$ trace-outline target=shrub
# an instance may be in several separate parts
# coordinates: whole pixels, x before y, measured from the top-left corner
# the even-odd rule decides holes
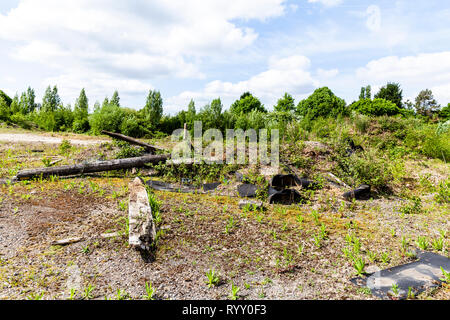
[[[250,93],[249,92],[245,92],[245,93],[241,95],[240,99],[235,101],[230,107],[230,111],[234,114],[239,115],[244,113],[245,114],[250,112],[254,110],[261,112],[267,112],[263,105],[261,103],[259,99],[255,97]]]
[[[126,142],[118,140],[115,140],[114,143],[118,148],[119,146],[119,150],[115,155],[115,159],[120,159],[136,157],[142,156],[145,152],[145,149],[142,147],[135,147]]]
[[[344,100],[340,98],[335,96],[333,92],[327,87],[323,87],[315,90],[313,94],[306,99],[299,102],[297,106],[297,113],[310,119],[314,119],[319,117],[323,117],[336,116],[346,112],[346,104]]]
[[[439,112],[439,117],[445,120],[450,120],[450,102],[447,106],[442,108]]]
[[[105,104],[102,108],[96,111],[90,116],[89,121],[91,128],[92,132],[97,135],[103,130],[114,132],[118,132],[122,123],[124,116],[124,111],[118,106],[114,104]]]
[[[0,120],[8,122],[10,119],[10,108],[6,100],[0,95]]]
[[[132,137],[138,138],[143,137],[146,133],[150,133],[150,132],[145,126],[144,120],[138,117],[137,115],[131,114],[126,117],[121,124],[120,129],[121,133]]]
[[[15,113],[17,114],[13,114],[10,119],[12,123],[14,123],[20,126],[21,128],[26,129],[31,129],[33,125],[34,124],[30,121],[29,121],[28,117],[27,117],[21,113]]]
[[[334,171],[345,180],[348,184],[355,186],[362,184],[366,184],[381,191],[385,191],[389,190],[389,184],[393,179],[393,173],[389,160],[373,150],[358,153],[354,153],[349,157],[337,157],[337,165]]]
[[[73,124],[72,128],[74,132],[79,133],[83,133],[89,131],[90,127],[88,119],[78,119],[74,121]]]
[[[365,115],[373,116],[392,115],[400,114],[401,110],[396,104],[390,101],[381,98],[377,98],[373,100],[368,99],[364,99],[357,101],[353,103],[349,106],[350,109]]]

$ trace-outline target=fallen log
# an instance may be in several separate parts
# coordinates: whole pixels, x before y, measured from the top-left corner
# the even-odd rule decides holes
[[[35,177],[46,177],[54,175],[57,176],[65,176],[90,173],[115,170],[126,169],[137,167],[141,167],[149,163],[157,163],[165,161],[169,159],[171,155],[165,154],[161,155],[146,155],[138,157],[97,162],[95,163],[85,163],[73,165],[68,165],[57,167],[52,167],[33,169],[23,170],[18,172],[15,178],[19,180],[28,179]]]
[[[147,151],[154,152],[157,150],[162,151],[166,151],[168,150],[155,146],[151,145],[133,138],[122,134],[110,132],[104,130],[100,133],[110,136],[110,137],[125,141],[131,144],[140,146],[146,149]]]
[[[129,197],[129,242],[130,246],[143,251],[150,251],[156,238],[156,227],[153,219],[152,212],[146,188],[143,182],[140,178],[135,178],[129,185],[130,194]]]

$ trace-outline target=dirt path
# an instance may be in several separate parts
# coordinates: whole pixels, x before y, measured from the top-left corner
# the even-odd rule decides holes
[[[37,142],[38,143],[59,144],[65,139],[69,140],[71,144],[80,145],[90,145],[99,144],[104,142],[108,142],[108,140],[100,140],[96,139],[90,140],[75,139],[68,137],[54,137],[42,135],[25,133],[0,133],[0,141],[5,142],[20,142],[33,143]]]

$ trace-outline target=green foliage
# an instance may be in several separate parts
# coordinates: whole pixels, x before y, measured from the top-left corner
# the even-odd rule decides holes
[[[231,106],[230,109],[231,113],[236,114],[234,115],[239,115],[248,113],[254,110],[261,112],[266,112],[265,107],[261,104],[260,100],[255,97],[250,93],[249,92],[245,92],[245,93],[241,95],[240,99],[235,101]]]
[[[396,83],[392,83],[388,82],[387,85],[382,87],[379,91],[374,97],[375,98],[379,98],[384,99],[390,101],[395,104],[398,108],[402,108],[402,95],[403,93],[400,87],[400,84]]]
[[[154,296],[157,289],[153,288],[152,283],[145,282],[145,288],[146,294],[144,295],[144,299],[149,300],[155,300]]]
[[[0,95],[0,120],[2,121],[9,122],[11,113],[10,111],[10,107],[4,97]]]
[[[89,120],[92,132],[97,135],[103,130],[114,132],[119,132],[125,114],[124,110],[117,105],[113,102],[108,102],[103,104],[103,106],[90,115]]]
[[[163,114],[163,101],[161,95],[159,91],[154,91],[150,90],[148,94],[144,110],[145,119],[151,124],[152,128],[156,128],[158,125],[160,121]]]
[[[59,150],[60,154],[67,154],[72,148],[72,146],[69,140],[65,139],[64,138],[61,144],[60,143]]]
[[[136,157],[142,156],[145,152],[145,149],[141,147],[136,147],[131,145],[127,142],[119,140],[114,140],[114,143],[119,149],[115,155],[115,159],[120,159]]]
[[[218,275],[216,274],[214,269],[212,269],[206,272],[207,282],[208,288],[210,288],[218,285],[220,281],[220,279]]]
[[[11,105],[12,101],[12,100],[4,91],[0,90],[0,100],[3,99],[8,107]]]
[[[439,117],[445,120],[450,120],[450,102],[448,105],[442,108],[439,112]]]
[[[379,98],[375,98],[374,100],[367,99],[363,99],[352,103],[349,107],[350,109],[365,115],[372,116],[378,116],[387,115],[392,116],[401,113],[401,109],[396,106],[393,102],[383,99]]]
[[[434,98],[434,97],[431,90],[427,89],[425,89],[420,92],[417,97],[416,97],[414,106],[417,113],[423,116],[427,116],[430,117],[438,111],[439,107],[439,106]]]
[[[337,158],[337,165],[335,168],[335,172],[351,185],[356,186],[360,184],[366,184],[372,186],[372,187],[381,191],[385,191],[389,190],[389,185],[393,178],[392,168],[390,163],[386,156],[379,153],[374,150],[370,150],[359,153],[353,153],[350,157],[343,156]]]
[[[359,98],[361,100],[367,99],[371,99],[371,87],[369,84],[367,87],[363,87],[361,88],[361,92]]]
[[[57,110],[58,106],[60,106],[61,102],[61,100],[59,96],[57,87],[55,85],[52,90],[50,86],[48,86],[46,90],[43,98],[42,107],[42,111],[47,112],[53,112]]]
[[[278,104],[274,106],[274,110],[277,112],[291,112],[295,110],[295,103],[293,98],[290,94],[286,93],[285,93],[283,97],[284,98],[279,99],[277,103]]]
[[[333,92],[327,87],[323,87],[315,90],[313,94],[306,99],[299,102],[297,106],[297,111],[300,115],[313,119],[320,117],[334,117],[338,115],[346,112],[346,104],[344,100],[340,98],[335,96]]]
[[[89,122],[88,119],[88,99],[85,92],[84,87],[81,91],[79,96],[75,103],[75,105],[73,113],[74,120],[73,125],[73,131],[76,132],[80,133],[87,132],[90,128]]]
[[[435,200],[439,203],[443,204],[448,203],[450,203],[450,179],[445,180],[447,181],[440,181],[439,185],[438,186],[437,193],[435,197]]]

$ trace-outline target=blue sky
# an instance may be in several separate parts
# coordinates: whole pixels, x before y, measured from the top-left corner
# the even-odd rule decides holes
[[[35,88],[39,101],[47,85],[57,85],[64,103],[73,104],[81,89],[86,88],[91,107],[117,89],[120,93],[122,105],[138,109],[144,105],[148,89],[160,90],[164,100],[165,112],[173,114],[187,107],[190,99],[194,99],[198,108],[220,96],[226,108],[245,91],[251,91],[270,109],[286,91],[298,101],[306,97],[319,87],[326,86],[349,103],[358,98],[360,86],[372,85],[374,91],[389,81],[402,84],[405,99],[413,100],[420,90],[427,88],[432,90],[439,103],[445,105],[450,102],[450,4],[446,1],[395,1],[317,0],[285,1],[281,0],[215,1],[135,1],[89,0],[69,1],[45,0],[1,0],[0,8],[0,88],[12,96],[23,91],[29,86]]]

